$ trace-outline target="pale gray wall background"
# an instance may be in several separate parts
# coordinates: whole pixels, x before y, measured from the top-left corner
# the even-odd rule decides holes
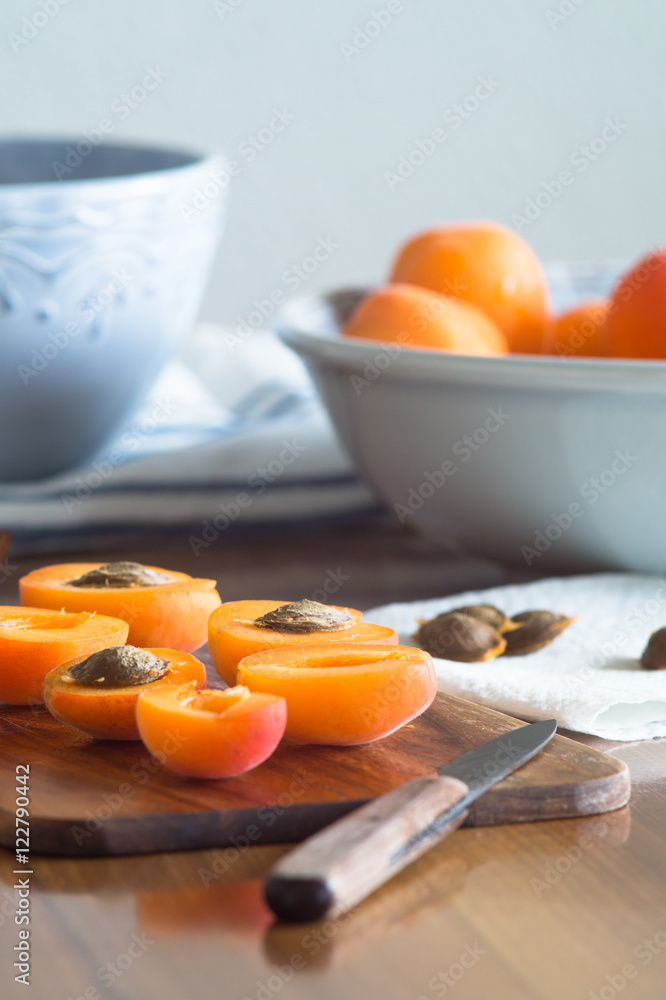
[[[275,289],[286,291],[282,273],[307,255],[320,237],[331,237],[340,246],[302,286],[310,290],[376,279],[382,276],[398,241],[419,228],[457,218],[490,217],[506,223],[565,168],[574,179],[523,232],[544,259],[635,255],[666,240],[666,155],[665,74],[666,3],[657,0],[403,0],[400,11],[360,52],[344,49],[387,0],[172,0],[42,0],[49,19],[26,44],[15,39],[42,8],[39,0],[2,0],[0,11],[1,134],[67,133],[76,138],[109,114],[110,106],[157,65],[168,76],[123,122],[114,114],[114,137],[223,150],[243,167],[233,182],[227,229],[203,312],[205,318],[234,322]],[[438,126],[447,138],[410,178],[392,191],[384,175]],[[270,123],[274,109],[285,109],[295,119],[250,162],[240,144]],[[497,88],[457,129],[444,113],[473,93],[480,76],[493,78]],[[608,118],[620,123],[616,137],[593,161],[584,153],[572,164],[570,157],[600,135]]]

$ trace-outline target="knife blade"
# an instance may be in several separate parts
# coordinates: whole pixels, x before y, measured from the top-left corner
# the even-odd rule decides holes
[[[472,802],[490,788],[527,762],[547,744],[556,731],[556,720],[546,720],[520,727],[484,743],[437,769],[436,776],[413,779],[357,809],[315,834],[281,859],[268,875],[265,886],[265,899],[278,918],[285,921],[300,922],[334,917],[348,910],[461,825]]]

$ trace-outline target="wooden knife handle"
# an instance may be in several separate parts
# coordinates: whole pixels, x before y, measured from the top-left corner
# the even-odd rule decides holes
[[[469,787],[455,777],[436,777],[414,779],[370,802],[320,831],[281,859],[269,874],[265,888],[266,901],[280,919],[288,921],[308,921],[334,916],[349,909],[458,827],[467,815],[467,810],[456,807],[467,794]]]

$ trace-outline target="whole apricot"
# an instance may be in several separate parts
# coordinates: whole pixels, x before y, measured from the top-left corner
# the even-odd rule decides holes
[[[521,236],[501,224],[479,221],[437,228],[418,234],[403,245],[394,262],[390,277],[391,282],[410,283],[471,303],[488,315],[505,335],[512,352],[540,354],[548,315],[548,295],[545,275],[536,254]]]
[[[547,326],[543,352],[547,354],[555,354],[561,357],[575,356],[582,357],[602,357],[607,355],[606,341],[607,337],[606,323],[611,305],[607,299],[594,299],[571,308],[552,319]]]
[[[484,355],[505,354],[508,349],[506,339],[494,322],[477,308],[464,301],[432,292],[415,286],[397,283],[379,289],[365,297],[359,304],[342,332],[346,336],[401,344],[407,347],[415,347],[454,352],[469,355]]]
[[[622,277],[612,293],[607,322],[607,354],[613,357],[644,359],[666,358],[666,247],[649,254]]]

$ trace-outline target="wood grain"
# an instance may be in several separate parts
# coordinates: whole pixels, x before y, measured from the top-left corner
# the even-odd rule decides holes
[[[240,840],[256,843],[294,842],[304,838],[363,803],[413,778],[431,775],[433,770],[477,745],[524,723],[461,699],[439,694],[428,712],[387,739],[359,747],[320,747],[283,744],[265,764],[244,776],[219,782],[181,778],[154,762],[141,743],[96,741],[54,720],[44,708],[3,708],[0,714],[0,738],[4,751],[0,767],[0,844],[14,844],[15,765],[31,764],[31,847],[36,852],[87,856],[220,847]],[[606,812],[623,806],[629,798],[629,775],[623,763],[557,735],[539,756],[472,804],[467,822],[476,826]]]
[[[44,1000],[121,995],[128,1000],[197,998],[201,1000],[313,999],[449,1000],[588,1000],[591,994],[609,996],[623,964],[632,963],[637,973],[618,994],[619,1000],[656,1000],[664,995],[666,910],[666,740],[619,746],[577,735],[582,750],[589,743],[627,761],[633,775],[631,805],[604,815],[522,824],[461,828],[341,919],[301,927],[275,923],[262,900],[262,881],[287,848],[274,845],[122,856],[82,857],[35,856],[31,903],[33,960],[30,990],[13,982],[16,865],[13,851],[0,849],[0,990],[3,1000],[20,1000],[28,995]],[[243,538],[230,529],[195,560],[184,529],[169,541],[119,550],[110,546],[99,550],[100,561],[125,557],[218,578],[226,600],[245,597],[303,597],[322,585],[328,566],[345,574],[338,603],[367,608],[387,601],[434,597],[507,579],[475,568],[402,531],[325,529],[316,536],[287,532],[282,525],[272,535],[256,529]],[[77,558],[72,550],[12,562],[13,576],[0,583],[1,603],[16,602],[16,576],[40,564]],[[134,935],[146,936],[147,950],[107,989],[98,974],[126,953]],[[1,747],[4,756],[17,733],[10,726]],[[415,776],[413,762],[403,777]]]

